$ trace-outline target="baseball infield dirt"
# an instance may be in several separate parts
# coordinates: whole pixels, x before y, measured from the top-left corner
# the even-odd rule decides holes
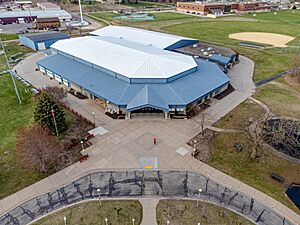
[[[234,33],[229,35],[229,38],[245,41],[260,43],[272,45],[276,47],[286,47],[286,44],[294,39],[295,38],[290,36],[279,34],[274,33],[254,32],[243,32],[239,33]]]

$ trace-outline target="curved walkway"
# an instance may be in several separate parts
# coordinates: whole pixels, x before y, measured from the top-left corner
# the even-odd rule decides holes
[[[100,198],[115,198],[128,197],[132,198],[157,197],[198,199],[216,204],[233,211],[243,216],[254,223],[264,225],[291,225],[296,224],[281,216],[263,202],[260,202],[253,198],[237,191],[221,185],[198,173],[186,171],[137,171],[105,171],[95,172],[82,177],[81,178],[50,192],[39,195],[23,203],[0,217],[0,224],[24,225],[48,213],[66,206],[72,204],[88,199],[99,198],[97,191],[100,187]],[[199,187],[203,190],[199,197]]]

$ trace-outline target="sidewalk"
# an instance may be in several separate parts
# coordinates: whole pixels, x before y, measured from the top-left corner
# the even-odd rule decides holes
[[[139,200],[142,205],[143,209],[143,217],[141,225],[157,225],[156,216],[156,207],[158,203],[159,200],[154,198],[152,199],[142,198]]]

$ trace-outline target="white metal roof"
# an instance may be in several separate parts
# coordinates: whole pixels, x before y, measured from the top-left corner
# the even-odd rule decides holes
[[[4,18],[17,17],[17,18],[22,17],[26,17],[35,16],[39,18],[52,17],[57,17],[61,19],[70,19],[72,18],[71,14],[70,14],[64,10],[52,10],[48,11],[38,10],[29,10],[31,11],[25,10],[21,10],[19,11],[10,11],[0,12],[0,18]]]
[[[129,41],[138,43],[146,45],[151,45],[158,48],[163,49],[164,49],[179,41],[184,40],[194,40],[194,39],[163,33],[157,32],[141,29],[131,27],[121,26],[107,26],[105,27],[100,29],[92,32],[90,34],[98,36],[105,36],[118,38],[122,38]]]
[[[51,45],[52,48],[76,57],[114,72],[130,78],[167,78],[178,74],[198,66],[194,60],[193,57],[161,49],[130,42],[123,39],[110,37],[98,37],[88,36],[86,37],[82,37],[64,40],[61,40]]]

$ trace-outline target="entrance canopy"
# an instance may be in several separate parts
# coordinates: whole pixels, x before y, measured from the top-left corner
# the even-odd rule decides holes
[[[127,110],[130,111],[131,111],[147,107],[149,107],[165,111],[169,111],[169,107],[167,103],[160,97],[158,93],[153,90],[152,90],[150,86],[146,84],[139,92],[127,105]]]

